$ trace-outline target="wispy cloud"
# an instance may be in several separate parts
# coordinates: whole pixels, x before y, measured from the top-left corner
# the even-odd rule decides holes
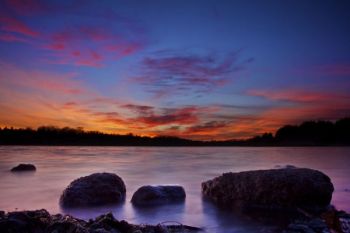
[[[23,22],[20,20],[12,16],[5,14],[7,13],[0,12],[1,13],[0,18],[0,30],[6,33],[17,33],[23,36],[36,37],[39,35],[39,32],[31,28]]]
[[[59,64],[72,64],[78,66],[83,66],[102,67],[106,62],[120,59],[124,57],[129,56],[143,49],[145,42],[128,38],[124,33],[126,29],[117,32],[109,30],[100,25],[94,25],[92,24],[88,26],[87,25],[68,27],[60,31],[54,33],[50,36],[49,43],[44,45],[43,48],[49,51],[48,58],[48,62]]]
[[[0,40],[8,42],[21,43],[25,43],[40,49],[37,58],[42,62],[46,62],[50,64],[81,66],[100,68],[113,61],[115,61],[134,54],[142,50],[147,43],[145,36],[145,30],[134,20],[119,15],[102,4],[94,10],[94,12],[83,10],[87,7],[86,5],[78,7],[78,2],[65,4],[57,2],[55,3],[43,1],[25,0],[8,0],[1,4],[5,9],[0,10]],[[28,25],[28,22],[36,22],[38,15],[43,18],[48,17],[47,21],[41,22],[45,25],[38,28],[34,28]],[[74,15],[77,19],[72,23],[65,20],[67,15]],[[110,26],[113,21],[113,27]]]
[[[202,55],[186,54],[174,54],[173,52],[159,54],[158,55],[144,58],[141,63],[141,75],[133,78],[134,81],[146,87],[149,92],[153,93],[157,96],[185,93],[187,92],[204,93],[226,84],[235,78],[235,74],[245,68],[246,64],[252,61],[252,59],[241,61],[239,59],[238,52],[229,54],[224,56],[220,56],[213,54]]]

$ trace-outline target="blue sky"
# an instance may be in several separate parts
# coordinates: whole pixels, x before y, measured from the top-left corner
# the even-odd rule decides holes
[[[142,135],[171,135],[202,140],[240,138],[250,137],[265,132],[274,132],[280,125],[299,123],[305,120],[333,120],[350,115],[350,12],[350,1],[137,1],[65,1],[5,0],[0,2],[0,112],[0,126],[33,127],[44,125],[68,126],[121,134],[130,133]]]

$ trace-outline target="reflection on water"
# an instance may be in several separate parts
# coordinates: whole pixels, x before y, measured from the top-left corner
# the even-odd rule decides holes
[[[135,223],[145,223],[156,224],[167,221],[176,221],[184,224],[203,227],[209,232],[262,232],[262,223],[258,223],[246,216],[240,214],[218,209],[211,203],[202,199],[200,188],[201,182],[222,174],[223,172],[273,168],[277,165],[282,165],[290,164],[299,167],[307,167],[321,170],[330,176],[335,186],[335,192],[333,196],[333,203],[340,209],[350,211],[350,192],[345,190],[350,190],[350,148],[343,147],[311,148],[197,148],[123,147],[14,147],[0,147],[0,209],[10,211],[17,209],[35,209],[44,208],[53,213],[68,213],[77,217],[88,219],[110,211],[119,219],[123,219]],[[125,203],[117,205],[85,209],[60,209],[58,203],[59,197],[64,188],[73,180],[79,177],[102,171],[116,173],[123,178],[127,188],[127,197]],[[132,195],[140,186],[149,184],[178,184],[184,187],[187,195],[185,203],[158,206],[153,208],[141,208],[133,207],[130,202]],[[34,163],[38,170],[34,173],[19,174],[8,172],[11,168],[20,163]]]

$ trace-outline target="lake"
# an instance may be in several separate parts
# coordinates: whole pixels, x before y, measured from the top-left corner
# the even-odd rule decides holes
[[[295,148],[277,147],[55,147],[19,146],[2,146],[0,150],[0,210],[12,211],[17,210],[29,210],[45,208],[52,214],[57,213],[67,213],[79,218],[88,219],[111,210],[117,219],[123,219],[133,223],[143,223],[156,224],[168,221],[174,221],[189,225],[205,228],[207,232],[264,232],[265,226],[268,233],[269,225],[257,222],[246,216],[216,208],[213,204],[201,197],[201,182],[208,180],[220,175],[224,172],[236,172],[250,170],[274,168],[279,165],[291,165],[316,169],[322,171],[330,177],[335,187],[332,203],[338,208],[350,212],[350,147],[299,147]],[[117,174],[124,180],[127,190],[126,202],[119,205],[86,209],[62,210],[58,203],[59,197],[66,186],[75,179],[96,172],[112,172]],[[187,195],[185,203],[181,204],[165,205],[152,208],[137,208],[132,206],[130,202],[132,195],[140,186],[150,184],[178,184],[184,187]],[[35,173],[14,174],[8,171],[19,163],[33,163],[38,168]]]

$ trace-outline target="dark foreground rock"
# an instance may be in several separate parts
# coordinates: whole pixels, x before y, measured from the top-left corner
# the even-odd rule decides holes
[[[12,168],[11,171],[12,172],[16,172],[31,171],[36,171],[36,167],[32,164],[21,164],[17,165],[18,166]]]
[[[97,217],[96,219],[87,221],[81,220],[67,215],[63,216],[59,214],[55,215],[50,215],[46,210],[42,209],[42,210],[15,212],[8,212],[10,213],[0,215],[0,232],[3,233],[166,233],[171,232],[175,233],[198,232],[202,229],[184,225],[174,225],[164,226],[160,224],[155,226],[149,225],[134,225],[124,221],[117,221],[111,213]]]
[[[180,202],[184,201],[186,196],[184,188],[180,186],[171,185],[165,186],[167,185],[163,186],[159,185],[161,186],[143,186],[138,189],[133,195],[131,201],[134,205],[147,205],[164,204],[169,203]]]
[[[293,220],[286,228],[282,233],[331,233],[335,232],[340,233],[350,233],[350,214],[343,211],[336,210],[333,206],[329,206],[326,210],[321,213],[317,215],[313,215],[303,212],[303,216]]]
[[[60,198],[60,203],[62,207],[84,207],[102,205],[116,203],[123,201],[125,199],[126,189],[125,185],[123,181],[120,177],[115,174],[111,173],[95,173],[88,176],[82,177],[73,181],[63,192]]]
[[[291,169],[280,169],[262,170],[233,173],[225,173],[221,176],[202,183],[202,193],[219,205],[227,207],[246,207],[274,209],[277,208],[295,208],[300,207],[308,209],[321,209],[327,207],[330,203],[334,188],[329,177],[321,172],[316,170],[301,168],[295,168]]]

